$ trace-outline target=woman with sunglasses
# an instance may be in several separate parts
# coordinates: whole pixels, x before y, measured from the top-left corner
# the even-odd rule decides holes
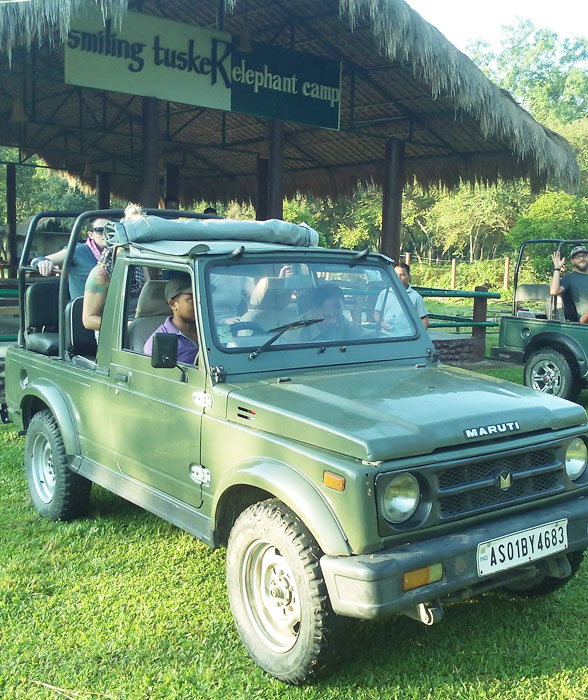
[[[86,281],[90,272],[96,265],[104,251],[106,242],[104,232],[104,227],[108,223],[107,219],[99,218],[94,220],[91,227],[88,231],[86,241],[77,245],[75,249],[68,278],[70,299],[83,296]],[[30,264],[43,276],[49,276],[58,270],[65,260],[66,252],[66,247],[48,256],[35,257]]]
[[[88,274],[83,293],[84,298],[82,313],[82,323],[88,329],[99,332],[101,324],[101,320],[113,267],[118,248],[105,246],[96,264],[92,268]],[[131,302],[129,308],[130,318],[134,315],[139,295],[145,279],[145,269],[140,267],[135,267],[132,274],[130,292]],[[142,209],[139,205],[129,204],[125,210],[125,215],[121,222],[142,217]]]

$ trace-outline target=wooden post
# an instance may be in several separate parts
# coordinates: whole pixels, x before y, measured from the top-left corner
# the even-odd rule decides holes
[[[146,207],[158,208],[160,194],[158,169],[159,149],[159,126],[158,122],[159,102],[155,97],[142,97],[142,138],[143,160],[141,197],[140,204]]]
[[[8,276],[12,278],[16,277],[16,272],[18,264],[17,235],[16,226],[17,226],[16,213],[16,167],[14,163],[10,163],[6,165],[6,193],[7,215],[7,252]]]
[[[402,196],[405,181],[404,170],[405,143],[391,138],[386,142],[384,172],[382,220],[381,252],[397,261],[400,253],[400,239]]]
[[[269,146],[269,164],[268,187],[268,207],[267,216],[270,218],[276,218],[281,219],[283,216],[283,166],[284,144],[284,131],[283,122],[275,120],[270,121]]]
[[[510,264],[511,260],[509,256],[506,256],[505,261],[503,288],[504,290],[508,290],[509,286],[510,268]]]
[[[268,189],[269,183],[269,163],[268,159],[261,156],[257,157],[257,180],[256,203],[256,220],[268,220],[268,197],[269,193]]]
[[[98,172],[96,178],[97,209],[109,209],[110,207],[111,183],[110,174],[105,172]]]
[[[451,263],[451,289],[456,289],[456,274],[457,260],[454,258],[452,258]]]
[[[412,257],[410,252],[406,252],[405,255],[405,263],[410,266],[411,262],[411,257]]]
[[[180,189],[180,172],[179,165],[172,163],[166,163],[165,168],[164,195],[165,207],[167,209],[179,209]]]
[[[478,360],[484,360],[486,349],[486,327],[472,327],[472,337],[475,341],[475,345],[474,354]],[[473,305],[473,321],[485,322],[487,319],[487,298],[475,298]],[[483,286],[476,286],[474,291],[487,292],[489,287]]]

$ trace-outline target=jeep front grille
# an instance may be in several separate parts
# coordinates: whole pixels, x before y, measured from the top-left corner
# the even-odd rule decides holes
[[[546,495],[559,492],[565,488],[563,465],[554,447],[515,455],[492,458],[484,461],[454,465],[437,473],[439,514],[441,519],[453,518],[457,516],[470,515],[494,507],[527,500],[539,495]]]

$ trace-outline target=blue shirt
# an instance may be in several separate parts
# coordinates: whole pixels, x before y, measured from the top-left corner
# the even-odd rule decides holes
[[[68,279],[70,298],[73,299],[84,295],[85,283],[90,272],[94,268],[98,262],[88,245],[84,243],[78,243],[75,248]]]
[[[153,343],[153,338],[156,333],[169,333],[178,335],[178,361],[190,364],[194,364],[199,348],[198,344],[184,334],[173,323],[172,317],[170,315],[151,335],[144,344],[143,353],[151,356]]]

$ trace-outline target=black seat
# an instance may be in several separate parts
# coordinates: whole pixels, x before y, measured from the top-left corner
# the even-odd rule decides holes
[[[575,322],[579,322],[579,315],[576,308],[575,303],[569,293],[565,292],[562,296],[565,320]]]
[[[53,356],[58,354],[59,350],[58,325],[58,312],[59,278],[50,278],[36,281],[27,287],[25,294],[25,343],[28,350],[42,354]]]
[[[97,345],[94,331],[88,329],[83,326],[82,319],[83,297],[78,297],[68,303],[65,309],[65,337],[66,353],[70,359],[79,356],[87,358],[95,358]]]

